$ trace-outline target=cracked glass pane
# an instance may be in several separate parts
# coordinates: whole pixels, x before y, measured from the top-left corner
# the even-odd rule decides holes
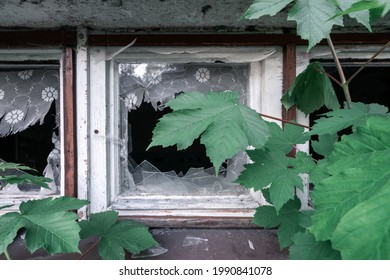
[[[0,67],[0,144],[1,148],[0,155],[0,161],[21,163],[37,170],[33,175],[43,175],[54,180],[49,185],[51,189],[47,190],[32,184],[6,185],[3,180],[0,195],[5,195],[26,193],[31,194],[55,194],[59,192],[60,180],[60,143],[59,134],[60,112],[59,96],[60,90],[60,79],[58,66],[46,68],[30,68],[26,66],[14,66]],[[0,173],[0,175],[21,175],[26,171],[16,170],[7,170]]]
[[[239,195],[247,192],[237,184],[233,183],[243,169],[243,165],[248,160],[245,153],[240,153],[225,162],[217,174],[205,153],[204,148],[197,139],[192,146],[183,151],[177,151],[175,147],[146,150],[151,140],[153,130],[159,118],[171,111],[165,104],[182,93],[196,91],[204,93],[212,91],[232,91],[240,93],[242,103],[245,103],[247,98],[246,94],[248,85],[248,64],[202,63],[151,64],[141,63],[137,64],[122,63],[118,65],[119,72],[119,99],[121,111],[120,116],[120,129],[119,152],[122,169],[122,181],[121,186],[123,195],[145,195],[149,194],[164,195],[215,195],[219,194],[232,195]]]

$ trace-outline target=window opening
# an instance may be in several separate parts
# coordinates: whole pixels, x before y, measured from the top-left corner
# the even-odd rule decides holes
[[[381,61],[373,62],[360,72],[351,82],[349,86],[353,102],[360,102],[368,104],[371,103],[376,103],[390,108],[390,61],[384,60]],[[346,78],[351,77],[361,66],[366,61],[352,60],[342,60],[341,62]],[[328,73],[337,78],[338,74],[337,69],[334,62],[325,60],[320,62],[324,65],[324,68]],[[328,108],[322,107],[310,115],[310,126],[314,125],[316,119],[320,118],[321,114],[328,112]],[[345,99],[342,88],[332,80],[331,80],[340,104],[344,104]],[[317,154],[310,147],[310,152],[314,158],[319,159],[323,158],[322,156]],[[351,129],[345,129],[338,134],[341,135],[352,133]],[[318,140],[315,136],[312,140]]]
[[[176,147],[164,148],[152,148],[146,152],[147,147],[151,141],[152,131],[159,118],[171,110],[165,104],[183,92],[191,92],[195,91],[206,93],[213,91],[234,91],[241,94],[241,102],[245,103],[248,84],[248,64],[203,63],[147,64],[119,63],[119,96],[121,111],[120,152],[120,159],[122,167],[123,195],[159,194],[164,195],[204,195],[219,194],[238,195],[246,192],[241,186],[233,183],[242,169],[247,160],[246,153],[240,153],[227,161],[220,169],[217,177],[215,171],[205,153],[204,146],[200,144],[198,140],[190,147],[182,151],[177,151]]]
[[[39,175],[44,175],[54,180],[50,184],[51,190],[42,189],[38,186],[27,184],[8,186],[0,191],[0,195],[7,194],[27,193],[32,194],[54,194],[59,192],[60,180],[60,143],[59,138],[60,108],[59,100],[60,86],[59,65],[41,65],[37,62],[33,65],[7,63],[0,66],[0,161],[15,162],[24,164],[37,170]],[[18,170],[8,170],[1,175],[17,174],[25,172]]]

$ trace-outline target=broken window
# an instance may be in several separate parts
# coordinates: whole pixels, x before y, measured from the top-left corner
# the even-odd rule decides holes
[[[265,202],[257,191],[245,189],[234,182],[248,159],[246,153],[239,153],[226,161],[216,174],[199,140],[186,150],[177,152],[176,147],[145,149],[151,143],[152,133],[158,119],[171,110],[166,103],[184,92],[234,91],[240,94],[242,102],[259,112],[281,117],[280,99],[282,91],[282,49],[273,47],[127,47],[123,48],[109,47],[92,47],[89,51],[89,83],[90,133],[88,138],[90,157],[89,167],[90,173],[90,193],[83,195],[89,195],[91,202],[91,212],[103,211],[108,208],[117,210],[121,215],[148,218],[167,215],[176,218],[199,216],[228,219],[234,223],[248,224],[255,208]]]
[[[198,92],[207,93],[213,91],[233,91],[241,94],[241,102],[246,103],[249,64],[231,64],[219,63],[209,64],[187,63],[158,64],[148,63],[134,64],[121,62],[118,66],[119,78],[119,96],[122,120],[121,121],[121,138],[120,157],[122,168],[123,182],[122,186],[124,195],[142,195],[149,194],[172,195],[209,195],[213,194],[238,195],[246,192],[242,187],[233,182],[241,171],[247,159],[243,152],[225,162],[217,175],[207,156],[204,147],[197,141],[190,147],[183,151],[177,151],[175,147],[146,149],[150,142],[153,130],[159,118],[171,111],[165,104],[183,92]]]
[[[9,185],[5,186],[5,182],[1,182],[1,188],[0,195],[35,194],[47,195],[59,193],[60,179],[60,137],[59,133],[60,115],[59,105],[60,83],[59,65],[24,65],[8,63],[1,66],[0,71],[0,161],[21,163],[37,170],[34,175],[43,175],[54,180],[49,185],[51,190],[43,189],[38,186],[30,184]],[[16,175],[25,172],[20,170],[8,170],[1,173],[1,175]]]

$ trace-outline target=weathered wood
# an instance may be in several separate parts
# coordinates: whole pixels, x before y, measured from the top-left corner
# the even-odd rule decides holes
[[[77,174],[76,170],[77,166],[76,161],[75,120],[75,96],[73,84],[73,52],[71,48],[64,48],[63,55],[63,89],[64,125],[63,129],[64,135],[64,159],[65,191],[65,195],[75,197],[77,196],[77,184],[76,182]]]
[[[61,31],[41,30],[39,31],[6,31],[0,32],[0,47],[13,48],[17,47],[30,48],[40,48],[44,46],[75,46],[77,41],[76,38],[76,32],[72,31],[67,31],[63,30]]]
[[[214,45],[225,46],[277,46],[275,45],[283,46],[291,44],[300,45],[306,45],[307,41],[303,40],[298,36],[291,34],[90,34],[89,39],[90,45],[101,46],[125,46],[136,38],[135,46],[210,46]],[[350,34],[340,34],[332,34],[334,44],[383,44],[387,43],[390,37],[390,33],[372,33]],[[326,44],[326,41],[322,41],[321,44]]]

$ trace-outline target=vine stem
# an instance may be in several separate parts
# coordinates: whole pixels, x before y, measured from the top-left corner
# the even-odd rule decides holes
[[[5,256],[7,260],[12,260],[12,259],[7,249],[4,251]]]
[[[83,258],[91,251],[97,246],[101,239],[100,237],[93,245],[80,256],[76,259],[79,260],[81,260]]]
[[[346,79],[345,76],[345,75],[338,57],[334,46],[330,36],[327,38],[327,42],[332,54],[334,60],[336,64],[337,69],[340,76],[341,86],[343,90],[345,98],[347,103],[347,107],[350,109],[352,101],[349,89],[349,84]]]
[[[286,123],[298,126],[309,129],[312,129],[310,128],[312,127],[308,126],[301,124],[290,121],[283,119],[268,115],[260,113],[258,114],[263,117],[268,118]]]

